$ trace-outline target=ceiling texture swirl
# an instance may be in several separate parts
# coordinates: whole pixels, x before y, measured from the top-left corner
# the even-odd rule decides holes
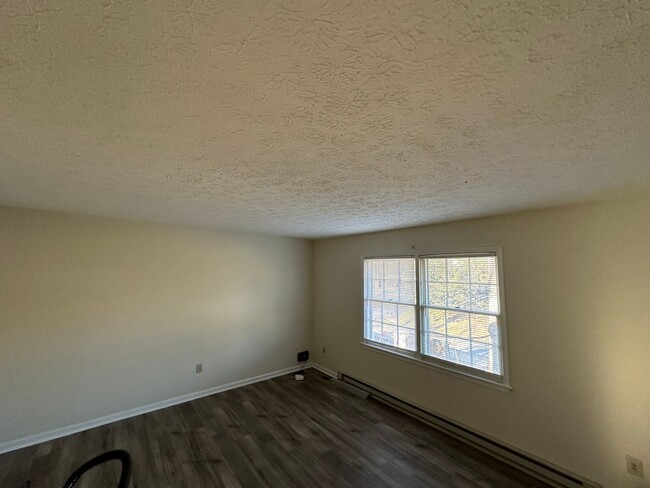
[[[571,0],[489,1],[308,0],[230,1],[67,1],[5,0],[0,3],[0,204],[313,238],[388,229],[578,202],[650,191],[650,1],[575,1]]]

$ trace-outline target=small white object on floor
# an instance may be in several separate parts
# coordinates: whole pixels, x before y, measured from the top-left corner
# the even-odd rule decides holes
[[[304,375],[302,374],[297,373],[296,375],[295,373],[295,380],[298,381],[303,381],[304,379]]]

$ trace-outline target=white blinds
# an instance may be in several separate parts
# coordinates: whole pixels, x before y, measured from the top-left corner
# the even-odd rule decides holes
[[[373,258],[364,260],[364,339],[377,343],[496,375],[502,375],[502,353],[501,346],[499,280],[496,254],[468,255],[390,258]],[[417,271],[419,265],[419,285]]]
[[[366,339],[387,345],[412,351],[416,351],[416,264],[414,258],[396,258],[392,259],[368,259],[364,261],[364,294],[365,326],[364,335]]]
[[[499,324],[498,320],[500,313],[497,261],[494,255],[481,256],[427,257],[421,260],[421,284],[424,310],[421,318],[422,354],[491,373],[500,375],[502,367]]]

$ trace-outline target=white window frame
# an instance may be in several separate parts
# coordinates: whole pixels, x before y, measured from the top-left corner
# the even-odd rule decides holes
[[[511,391],[509,368],[504,284],[503,261],[503,253],[500,247],[478,249],[431,252],[365,254],[361,256],[362,296],[361,304],[362,312],[361,344],[371,350],[424,367],[431,368],[450,375],[504,391]],[[497,280],[500,312],[497,318],[500,333],[501,367],[501,376],[489,372],[422,354],[421,331],[422,316],[426,310],[420,278],[425,258],[477,257],[486,255],[495,256],[497,264]],[[372,259],[397,259],[399,258],[411,258],[415,260],[416,283],[416,351],[411,351],[366,339],[365,334],[366,325],[365,314],[365,281],[364,261]]]

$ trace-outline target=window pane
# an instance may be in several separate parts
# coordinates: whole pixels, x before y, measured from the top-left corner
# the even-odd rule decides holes
[[[399,329],[399,342],[398,347],[412,351],[416,351],[416,342],[415,329],[400,328]]]
[[[390,325],[384,325],[382,329],[381,334],[377,341],[388,345],[397,346],[397,327]]]
[[[486,285],[482,284],[478,285],[472,284],[470,287],[470,297],[471,303],[469,307],[471,310],[482,311],[497,313],[499,312],[498,294],[496,285]]]
[[[426,267],[427,271],[427,279],[430,281],[443,282],[447,282],[446,259],[426,259],[427,263]]]
[[[423,325],[422,354],[500,375],[501,371],[500,341],[497,316],[487,315],[448,310],[425,309]]]
[[[472,283],[488,284],[497,285],[497,275],[496,258],[493,256],[482,256],[480,257],[474,257],[470,258],[470,268],[471,272],[470,275]]]
[[[469,283],[469,258],[447,258],[447,281],[454,282]]]
[[[375,260],[371,261],[366,261],[366,265],[370,265],[371,269],[372,275],[378,279],[383,279],[383,268],[384,270],[383,262],[380,260]]]
[[[423,336],[423,354],[433,357],[441,359],[447,359],[447,351],[446,338],[444,335],[432,333],[425,333]]]
[[[478,343],[472,343],[472,365],[477,368],[484,370],[488,370],[490,362],[490,346],[484,344]]]
[[[487,315],[470,314],[472,340],[495,345],[499,343],[499,338],[496,317]]]
[[[496,256],[473,256],[469,257],[438,257],[424,258],[424,267],[427,277],[424,283],[424,294],[425,305],[438,307],[482,312],[499,313],[499,295],[497,279],[497,267]]]
[[[469,313],[447,311],[447,335],[456,337],[469,338]]]
[[[413,266],[412,272],[412,276],[409,269],[406,270],[402,269],[400,275],[401,282],[399,290],[399,296],[398,301],[402,303],[410,303],[415,304],[416,290],[415,268]]]
[[[447,353],[448,359],[456,363],[468,366],[471,365],[471,345],[469,340],[454,338],[448,338],[447,343]]]
[[[369,302],[370,307],[370,311],[372,319],[373,320],[377,321],[381,321],[382,306],[382,302]]]
[[[447,284],[443,283],[429,282],[428,285],[428,296],[424,298],[428,298],[428,305],[443,307],[447,307]]]
[[[446,319],[445,321],[446,312],[443,310],[427,309],[425,316],[425,320],[426,324],[424,328],[427,331],[443,334],[447,333],[446,332]]]
[[[384,290],[384,300],[398,302],[399,300],[399,280],[396,275],[390,275],[391,277],[384,280],[385,285]]]
[[[365,298],[379,300],[404,303],[415,304],[416,300],[415,265],[415,258],[396,258],[394,259],[368,259],[364,260],[364,282]]]
[[[383,344],[412,351],[417,350],[416,337],[415,276],[415,266],[414,259],[392,259],[388,260],[364,260],[364,287],[367,298],[364,310],[364,337],[369,340]],[[400,300],[409,300],[413,305],[400,303]]]
[[[400,328],[404,328],[415,329],[416,325],[415,320],[415,307],[406,305],[398,305],[398,324]]]
[[[381,303],[383,316],[383,323],[391,325],[397,325],[398,313],[398,308],[397,304],[387,303]]]
[[[495,374],[501,375],[501,362],[500,349],[498,346],[472,342],[472,367]]]
[[[383,332],[383,325],[379,322],[372,322],[370,325],[369,329],[367,330],[366,335],[369,339],[379,342],[381,335]]]
[[[372,279],[369,284],[369,292],[366,298],[370,298],[379,300],[383,300],[384,296],[384,285],[385,279]]]
[[[450,308],[454,308],[469,309],[470,305],[470,284],[461,284],[449,283],[447,286],[448,289],[447,294],[447,306]]]

